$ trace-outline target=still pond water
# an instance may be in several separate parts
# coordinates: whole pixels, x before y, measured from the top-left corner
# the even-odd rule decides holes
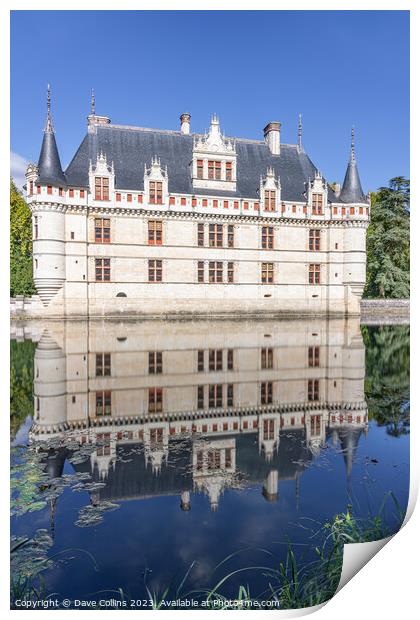
[[[148,590],[161,595],[169,584],[180,584],[190,567],[183,589],[201,591],[213,587],[224,575],[245,567],[275,565],[284,558],[289,542],[302,563],[312,559],[315,531],[349,506],[356,517],[376,515],[391,491],[403,512],[407,508],[409,480],[409,328],[405,326],[361,326],[357,320],[312,320],[308,321],[124,322],[29,322],[13,325],[11,346],[12,546],[27,538],[30,542],[11,554],[13,571],[25,575],[42,571],[45,593],[58,593],[60,598],[96,600],[123,596],[148,599]],[[220,588],[226,596],[236,596],[240,584],[246,582],[255,597],[264,590],[264,578],[258,571],[234,574]],[[386,501],[382,516],[391,532],[399,528],[395,501]]]

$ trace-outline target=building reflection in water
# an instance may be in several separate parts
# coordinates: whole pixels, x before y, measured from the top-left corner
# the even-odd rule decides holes
[[[309,321],[121,322],[106,321],[30,323],[13,329],[37,341],[34,369],[34,421],[30,435],[31,441],[47,440],[64,434],[80,444],[92,446],[90,459],[74,465],[76,470],[90,472],[94,480],[106,483],[91,496],[92,501],[107,499],[118,501],[162,495],[179,495],[181,510],[193,509],[193,493],[205,493],[213,510],[217,508],[225,489],[237,486],[239,475],[246,484],[259,485],[266,500],[275,501],[278,497],[280,480],[295,480],[297,489],[302,472],[319,453],[329,437],[342,449],[349,478],[360,434],[367,429],[367,408],[364,396],[364,347],[358,319],[314,320]],[[65,460],[73,451],[62,448],[49,457],[47,468],[52,477],[60,476]]]

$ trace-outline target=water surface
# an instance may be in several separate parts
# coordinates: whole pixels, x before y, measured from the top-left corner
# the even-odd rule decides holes
[[[128,597],[147,598],[146,586],[160,593],[172,582],[180,582],[190,566],[187,590],[213,587],[220,577],[234,570],[255,565],[278,565],[290,541],[303,563],[313,558],[313,536],[324,523],[349,507],[358,518],[378,514],[385,500],[382,517],[392,532],[399,526],[398,508],[404,512],[408,501],[409,465],[408,326],[361,327],[357,320],[314,320],[310,321],[90,322],[28,322],[12,326],[12,528],[14,537],[42,537],[46,557],[54,557],[54,569],[43,571],[47,592],[57,592],[65,598],[100,598],[121,588]],[[264,577],[251,571],[246,578],[239,572],[223,584],[223,593],[233,597],[245,579],[256,596],[264,590]]]

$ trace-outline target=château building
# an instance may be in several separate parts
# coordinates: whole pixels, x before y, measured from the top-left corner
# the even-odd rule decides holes
[[[179,495],[181,505],[187,510],[194,494],[204,493],[215,510],[225,490],[243,482],[260,487],[264,499],[275,501],[282,481],[299,479],[327,442],[335,443],[343,452],[348,478],[360,437],[368,429],[368,413],[364,393],[365,351],[358,318],[336,319],[241,321],[146,321],[140,328],[136,321],[30,321],[12,325],[12,337],[36,341],[34,361],[34,415],[29,439],[47,450],[46,466],[50,476],[55,479],[61,475],[65,459],[70,458],[76,470],[90,473],[94,480],[107,484],[99,492],[98,499],[122,500],[163,494]],[[84,459],[71,457],[78,445],[88,452]],[[62,446],[54,457],[47,451],[50,440],[53,447]]]
[[[33,219],[34,280],[39,297],[33,297],[33,314],[115,316],[123,312],[141,315],[230,313],[307,314],[357,314],[365,280],[365,239],[369,218],[369,200],[361,188],[352,133],[351,153],[343,185],[330,186],[308,156],[302,144],[302,126],[300,121],[297,144],[283,144],[280,122],[270,122],[265,126],[263,140],[224,137],[217,116],[213,114],[207,134],[191,132],[191,114],[183,113],[178,131],[116,125],[108,117],[97,115],[93,98],[87,133],[66,170],[62,169],[51,117],[49,94],[47,118],[38,165],[30,164],[27,170],[27,197]]]

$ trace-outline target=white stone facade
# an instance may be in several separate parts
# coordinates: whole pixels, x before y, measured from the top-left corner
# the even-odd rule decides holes
[[[369,203],[345,204],[328,200],[327,184],[318,172],[307,182],[305,193],[299,201],[282,200],[282,178],[269,167],[262,173],[257,198],[235,195],[237,175],[236,141],[222,137],[217,117],[213,117],[209,134],[195,136],[190,168],[192,193],[172,192],[170,175],[156,153],[142,171],[142,187],[136,190],[117,187],[113,161],[107,161],[106,154],[99,152],[95,161],[89,161],[89,187],[62,187],[37,183],[37,167],[32,165],[27,172],[27,199],[33,215],[34,234],[33,247],[35,285],[43,304],[40,314],[51,316],[118,316],[122,313],[137,315],[208,314],[224,315],[240,313],[280,315],[285,314],[357,314],[365,282],[366,257],[365,240],[369,217]],[[109,269],[109,280],[98,280],[97,259],[105,259],[100,268]],[[212,172],[213,178],[209,179],[209,158],[217,159],[221,169]],[[278,149],[276,129],[268,132],[270,148]],[[109,238],[98,238],[97,223],[109,229]],[[161,239],[151,239],[150,226],[161,229]],[[101,196],[97,192],[98,179],[105,179]],[[184,114],[183,126],[179,135],[189,134]],[[91,116],[88,131],[95,131],[95,118]],[[151,267],[161,273],[150,281]],[[202,161],[203,171],[197,172],[197,163]],[[100,123],[112,131],[113,125]]]

